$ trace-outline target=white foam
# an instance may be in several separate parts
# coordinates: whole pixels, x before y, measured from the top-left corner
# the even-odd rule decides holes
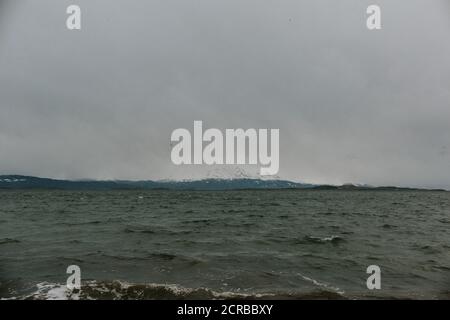
[[[74,293],[70,290],[64,285],[45,282],[36,284],[37,289],[36,291],[24,298],[29,298],[49,300],[79,300],[79,293]]]
[[[332,286],[323,282],[320,282],[314,279],[303,275],[299,273],[298,275],[304,279],[305,280],[314,284],[314,285],[319,287],[323,289],[330,290],[340,295],[344,295],[345,292],[339,288],[337,287]]]

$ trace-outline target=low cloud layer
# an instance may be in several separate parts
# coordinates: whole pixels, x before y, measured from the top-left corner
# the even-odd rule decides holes
[[[221,0],[161,1],[78,0],[77,4],[82,8],[82,31],[68,31],[65,25],[65,9],[72,1],[40,0],[0,1],[0,174],[15,173],[61,178],[134,179],[197,178],[211,171],[228,169],[197,166],[174,166],[170,159],[170,134],[176,128],[192,129],[194,120],[202,120],[207,128],[280,128],[280,178],[319,183],[359,183],[450,188],[450,21],[448,1],[405,0],[399,1],[375,1],[382,7],[382,31],[368,31],[365,24],[365,8],[374,1],[349,0],[293,1]]]

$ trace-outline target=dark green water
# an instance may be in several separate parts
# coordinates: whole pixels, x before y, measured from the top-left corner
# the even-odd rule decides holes
[[[259,190],[255,191],[32,191],[0,191],[0,298],[60,298],[65,296],[66,268],[74,263],[82,269],[82,293],[73,294],[71,298],[225,298],[229,297],[318,298],[450,298],[450,192],[386,191]],[[381,269],[382,290],[368,290],[366,286],[366,267],[377,264]]]

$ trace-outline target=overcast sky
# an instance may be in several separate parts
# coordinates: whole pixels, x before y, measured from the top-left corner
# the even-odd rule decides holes
[[[0,1],[0,174],[14,173],[58,178],[131,179],[198,178],[221,168],[172,165],[170,158],[170,134],[176,128],[192,129],[194,120],[203,120],[205,128],[280,128],[280,177],[297,181],[340,184],[348,182],[372,184],[450,188],[450,6],[447,0],[341,0],[275,0],[98,0],[94,1],[28,0]],[[374,2],[382,7],[382,31],[369,31],[366,27],[366,7]],[[66,30],[66,7],[74,2],[82,8],[82,31]]]

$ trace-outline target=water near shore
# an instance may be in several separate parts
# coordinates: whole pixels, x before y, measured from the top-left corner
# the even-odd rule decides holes
[[[86,298],[158,299],[187,298],[213,299],[218,298],[329,298],[333,299],[348,298],[450,298],[450,193],[426,191],[248,190],[234,191],[88,191],[0,190],[0,298],[29,298],[33,299]],[[82,290],[69,295],[65,288],[67,267],[74,264],[81,267]],[[382,290],[369,291],[366,287],[366,267],[374,264],[380,266],[382,274]]]

